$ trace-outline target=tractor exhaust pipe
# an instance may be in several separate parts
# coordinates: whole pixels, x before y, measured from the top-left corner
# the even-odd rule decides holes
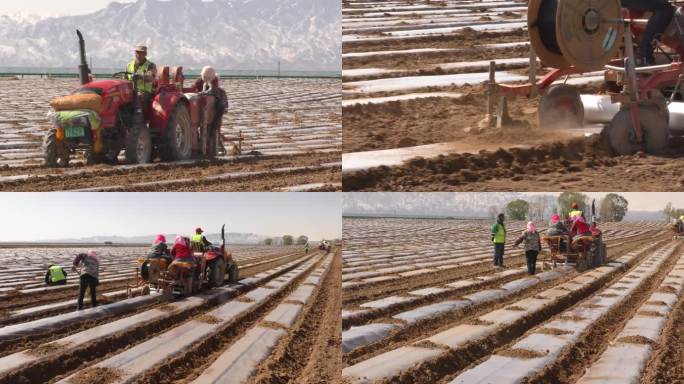
[[[86,62],[85,43],[82,34],[78,29],[77,31],[79,42],[80,64],[78,68],[79,70],[79,76],[81,84],[85,84],[89,82],[88,76],[89,72],[87,61]]]

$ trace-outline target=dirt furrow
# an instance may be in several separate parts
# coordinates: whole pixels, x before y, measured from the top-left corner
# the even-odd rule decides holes
[[[684,296],[680,296],[678,301],[664,327],[659,342],[653,346],[653,352],[651,357],[647,363],[646,368],[641,378],[640,384],[664,384],[684,382]]]
[[[323,263],[324,258],[322,257],[307,268],[306,272],[289,282],[286,288],[276,293],[265,302],[252,309],[249,313],[241,317],[236,321],[232,321],[215,334],[193,345],[191,349],[180,356],[168,359],[162,364],[147,372],[142,376],[134,380],[135,383],[176,383],[181,382],[186,383],[191,381],[204,371],[226,348],[236,341],[261,320],[271,311],[286,297],[295,290],[314,269]]]
[[[251,384],[304,383],[322,383],[333,382],[338,379],[341,371],[341,355],[339,317],[339,295],[341,271],[341,256],[339,252],[335,257],[326,277],[315,297],[303,310],[306,315],[288,332],[288,336],[274,349],[269,360],[263,363],[255,377],[248,382]]]
[[[500,331],[474,343],[470,343],[461,348],[450,350],[437,358],[424,363],[405,372],[391,380],[392,382],[411,383],[435,383],[449,375],[453,375],[469,366],[473,363],[492,353],[495,348],[508,343],[523,335],[528,330],[554,316],[578,302],[588,297],[601,288],[627,274],[628,270],[616,269],[607,275],[592,282],[583,288],[571,292],[566,296],[546,307],[517,321],[511,325],[503,327]],[[629,271],[635,268],[639,263],[646,258],[650,251],[659,247],[667,242],[663,241],[657,244],[652,244],[637,254],[637,260],[630,266]],[[478,319],[474,316],[463,320],[462,324],[477,324]],[[491,307],[490,310],[502,307],[502,305]],[[551,287],[557,284],[550,284]]]
[[[0,378],[0,383],[18,383],[35,382],[31,375],[38,375],[43,378],[37,381],[49,379],[66,372],[66,369],[72,370],[88,361],[89,365],[95,356],[108,356],[123,348],[129,348],[160,332],[167,330],[170,324],[187,320],[212,308],[219,304],[216,300],[211,300],[189,311],[183,311],[159,321],[141,325],[131,330],[126,330],[108,337],[96,340],[75,350],[69,350],[66,355],[54,356],[42,361],[37,365],[42,369],[19,370]],[[3,356],[26,349],[35,349],[48,343],[106,323],[109,323],[141,313],[154,308],[163,309],[167,304],[163,302],[158,304],[142,306],[131,312],[83,322],[59,329],[47,334],[33,335],[0,346]],[[277,277],[305,262],[315,255],[313,253],[307,257],[299,256],[303,258],[292,266],[269,277],[269,280]],[[267,280],[252,288],[267,284]],[[27,379],[24,375],[29,375]]]

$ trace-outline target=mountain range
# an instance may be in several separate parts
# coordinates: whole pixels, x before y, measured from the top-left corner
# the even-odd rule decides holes
[[[155,239],[156,235],[151,234],[143,236],[95,236],[80,238],[74,238],[42,240],[34,241],[40,243],[87,243],[102,244],[106,242],[111,242],[115,244],[150,244]],[[250,233],[234,233],[230,232],[226,234],[226,242],[230,244],[256,244],[263,243],[264,240],[272,237]],[[216,244],[220,243],[220,233],[204,233],[208,240]],[[173,243],[176,234],[164,234],[168,243]],[[192,234],[182,234],[189,237]]]
[[[0,15],[0,61],[3,67],[61,67],[76,68],[79,62],[78,42],[75,31],[79,28],[85,37],[87,55],[96,68],[122,68],[134,58],[133,47],[137,44],[147,44],[150,59],[160,65],[181,65],[187,68],[200,68],[207,64],[219,69],[274,70],[280,60],[283,70],[341,71],[341,2],[337,0],[139,0],[133,3],[112,2],[105,8],[90,14],[39,19],[6,15]]]

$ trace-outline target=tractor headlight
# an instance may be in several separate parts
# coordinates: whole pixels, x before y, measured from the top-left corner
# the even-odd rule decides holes
[[[50,122],[53,126],[59,127],[63,126],[59,118],[58,120],[57,113],[54,111],[50,111],[47,115],[47,117]]]

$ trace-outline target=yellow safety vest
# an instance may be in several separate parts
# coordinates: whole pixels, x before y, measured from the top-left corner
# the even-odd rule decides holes
[[[200,243],[201,245],[202,241],[203,235],[201,234],[194,234],[191,240],[193,242]]]
[[[493,225],[498,227],[494,235],[493,243],[497,243],[501,244],[506,242],[505,241],[506,234],[504,225],[498,223]]]
[[[135,63],[135,59],[128,64],[127,68],[127,72],[135,74],[139,74],[144,75],[149,69],[151,62],[147,60],[135,70],[136,61]],[[151,94],[153,91],[153,86],[152,82],[147,82],[143,80],[137,83],[136,91],[143,92]],[[132,80],[132,75],[128,74],[128,80]]]
[[[582,216],[582,211],[578,210],[574,210],[569,213],[569,217],[574,218],[572,217],[578,216]]]
[[[54,283],[62,281],[66,279],[63,272],[61,267],[59,266],[53,266],[49,268],[50,276],[50,281]]]

